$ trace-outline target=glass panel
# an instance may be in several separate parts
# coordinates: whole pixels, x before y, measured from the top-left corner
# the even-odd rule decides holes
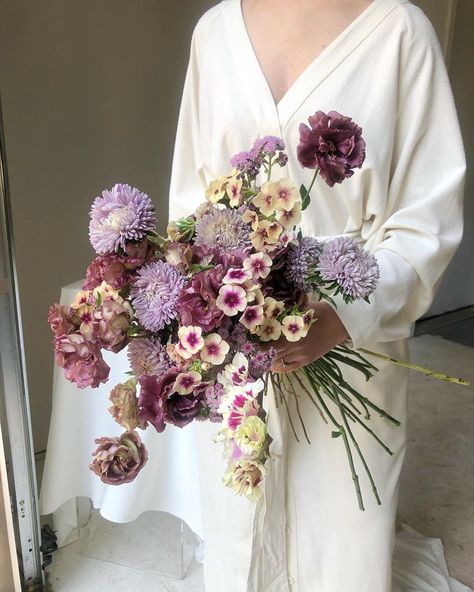
[[[32,590],[44,582],[40,556],[40,526],[36,508],[37,492],[25,366],[23,341],[14,253],[14,244],[11,217],[3,125],[3,120],[0,99],[0,369],[0,408],[9,483],[12,499],[12,507],[24,590]]]

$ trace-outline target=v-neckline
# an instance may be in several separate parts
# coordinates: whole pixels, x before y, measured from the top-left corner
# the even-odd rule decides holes
[[[304,69],[293,82],[277,103],[274,98],[265,74],[258,59],[248,32],[242,9],[241,0],[233,0],[237,22],[236,26],[241,36],[242,42],[249,57],[257,79],[268,98],[276,114],[279,115],[284,107],[290,104],[291,99],[304,85],[304,83],[313,72],[317,66],[323,64],[343,43],[354,29],[363,23],[375,10],[384,0],[374,0],[333,39]]]

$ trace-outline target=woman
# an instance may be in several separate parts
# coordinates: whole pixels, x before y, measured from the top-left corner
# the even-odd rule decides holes
[[[462,237],[462,201],[466,162],[456,111],[439,42],[427,16],[408,0],[340,0],[324,3],[318,0],[223,0],[203,14],[194,30],[177,131],[170,192],[170,219],[189,214],[202,200],[209,181],[229,171],[229,157],[250,147],[258,136],[275,135],[284,139],[290,160],[280,173],[308,186],[312,172],[301,168],[296,158],[300,124],[317,111],[337,111],[352,118],[362,128],[367,147],[365,163],[349,180],[330,188],[323,183],[314,185],[310,207],[305,211],[301,225],[303,233],[321,236],[348,234],[360,239],[377,257],[382,277],[369,305],[364,300],[347,306],[338,298],[337,307],[316,303],[318,319],[305,339],[295,344],[280,344],[274,371],[287,372],[314,360],[341,342],[407,359],[410,325],[428,309],[440,280]],[[289,430],[287,416],[271,395],[265,399],[273,451],[282,455],[271,466],[262,497],[255,506],[220,484],[225,465],[220,447],[212,441],[216,426],[200,422],[196,427],[200,454],[200,479],[205,547],[204,570],[206,592],[387,592],[393,590],[450,590],[446,579],[443,588],[433,588],[416,574],[417,587],[400,587],[406,573],[392,574],[398,480],[405,453],[408,370],[378,362],[379,373],[367,384],[356,372],[346,372],[347,380],[403,423],[398,430],[377,416],[372,418],[375,430],[395,453],[390,457],[362,430],[354,430],[378,484],[382,506],[370,497],[370,485],[357,466],[365,496],[365,512],[358,509],[344,448],[301,391],[299,401],[312,444],[297,442]]]

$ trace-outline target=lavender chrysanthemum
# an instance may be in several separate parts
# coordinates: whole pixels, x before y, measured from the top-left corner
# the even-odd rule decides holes
[[[155,229],[156,219],[154,207],[149,197],[137,189],[125,184],[115,184],[111,190],[104,190],[101,195],[95,198],[90,213],[89,235],[91,244],[98,254],[103,255],[117,252],[119,247],[125,248],[126,241],[141,240],[147,231]]]
[[[141,324],[150,331],[159,331],[167,324],[177,316],[180,293],[186,282],[185,277],[173,266],[160,260],[145,264],[139,269],[131,291],[131,296],[136,315]]]
[[[310,236],[305,236],[299,240],[298,244],[288,246],[287,260],[284,273],[287,280],[298,289],[304,292],[310,292],[314,283],[310,278],[315,268],[322,250],[322,243],[315,238]]]
[[[195,245],[210,248],[216,248],[222,252],[233,251],[242,248],[250,244],[248,225],[243,222],[241,216],[237,211],[229,209],[214,209],[200,218],[196,225],[195,232]]]
[[[127,355],[132,369],[134,373],[138,378],[143,375],[152,376],[159,376],[169,370],[172,366],[172,362],[168,355],[164,346],[155,338],[133,338],[128,347]]]
[[[342,236],[331,240],[325,244],[317,266],[317,270],[323,280],[336,283],[344,295],[352,299],[367,298],[375,289],[380,274],[378,265],[374,256],[366,250],[360,247],[351,237]]]

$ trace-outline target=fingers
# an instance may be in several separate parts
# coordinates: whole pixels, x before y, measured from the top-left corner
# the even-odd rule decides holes
[[[271,367],[272,372],[279,373],[287,373],[295,371],[304,366],[306,364],[303,362],[298,360],[290,363],[286,363],[285,365],[281,364],[281,358],[278,364],[276,363]]]

